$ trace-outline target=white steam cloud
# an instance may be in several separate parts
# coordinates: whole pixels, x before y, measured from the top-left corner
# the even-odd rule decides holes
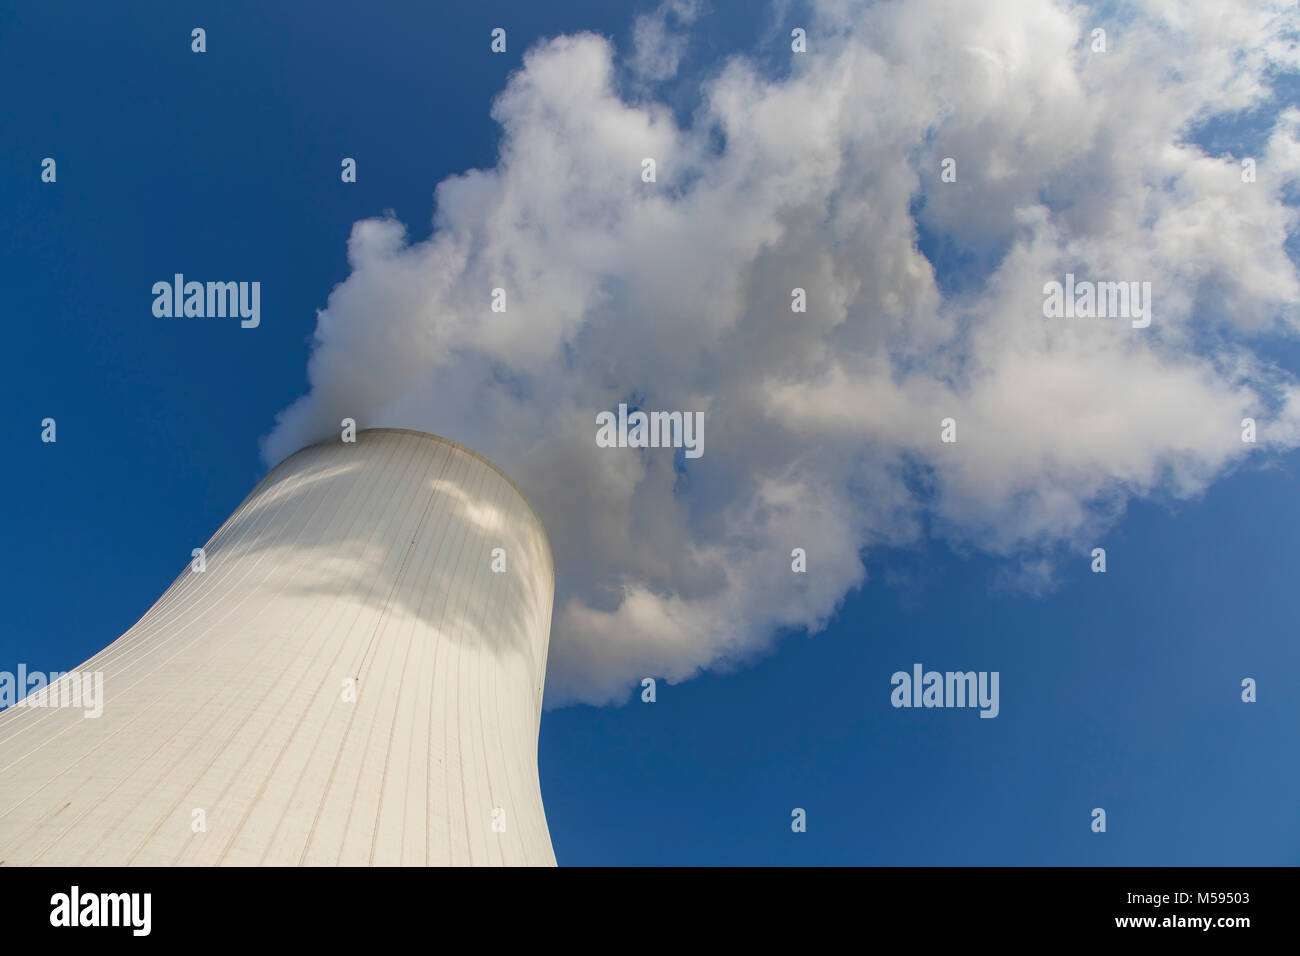
[[[709,29],[708,8],[672,2],[639,23],[626,61],[598,35],[563,36],[532,49],[493,105],[503,132],[499,163],[438,184],[432,238],[413,243],[391,218],[356,223],[348,247],[352,271],[319,314],[307,395],[281,414],[263,449],[269,462],[337,432],[339,421],[422,428],[462,442],[503,466],[539,509],[556,553],[559,582],[547,687],[548,703],[622,701],[645,675],[676,681],[761,653],[781,628],[821,629],[864,575],[863,549],[912,541],[923,531],[1006,558],[1007,574],[1030,587],[1046,586],[1061,555],[1086,551],[1133,496],[1192,497],[1245,457],[1300,444],[1300,394],[1295,378],[1266,359],[1267,341],[1297,332],[1300,280],[1284,245],[1297,226],[1293,196],[1300,178],[1300,110],[1279,104],[1271,84],[1300,67],[1295,3],[1141,1],[1124,5],[1124,20],[1045,0],[914,0],[865,6],[840,0],[818,4],[810,22],[786,24],[758,60],[738,57],[716,65],[691,121],[682,125],[646,83],[670,82],[690,48],[682,31]],[[694,461],[668,450],[598,449],[594,415],[621,403],[705,413],[705,455]],[[1119,319],[1044,319],[1043,284],[1065,276],[1152,282],[1155,318],[1146,330]],[[1265,130],[1239,155],[1210,156],[1191,142],[1197,128],[1251,110]],[[807,29],[808,53],[789,53],[789,29]],[[1241,418],[1258,420],[1259,444],[1242,444]],[[808,574],[791,573],[792,548],[807,549]],[[938,441],[944,417],[957,419],[957,444]],[[942,246],[940,279],[919,245]],[[507,312],[489,311],[492,288],[507,290]],[[939,181],[943,158],[956,159],[957,182]],[[657,183],[641,182],[643,158],[657,160]],[[807,290],[807,313],[791,312],[793,288]],[[1093,28],[1107,30],[1107,53],[1091,51]],[[1242,182],[1242,158],[1256,159],[1257,182]]]

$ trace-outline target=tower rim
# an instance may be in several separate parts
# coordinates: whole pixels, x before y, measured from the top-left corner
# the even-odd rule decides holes
[[[419,429],[404,427],[379,426],[357,429],[358,443],[361,436],[367,434],[390,433],[413,435],[435,441],[463,452],[478,460],[500,475],[521,498],[542,530],[552,568],[552,580],[555,580],[555,560],[545,523],[529,498],[505,470],[484,455],[465,445],[440,435]],[[336,439],[323,439],[323,440],[304,446],[286,457],[274,466],[274,470],[298,455],[312,449],[341,443]]]

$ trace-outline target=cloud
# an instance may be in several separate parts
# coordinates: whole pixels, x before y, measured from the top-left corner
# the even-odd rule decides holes
[[[686,51],[688,38],[685,34],[674,32],[668,23],[670,18],[679,26],[689,26],[697,19],[701,8],[700,0],[665,0],[653,12],[636,17],[633,29],[633,52],[629,66],[634,73],[647,81],[662,81],[674,76]]]
[[[1297,63],[1295,3],[1130,3],[1123,21],[1045,0],[914,0],[905,4],[821,3],[807,24],[809,48],[778,78],[741,55],[717,65],[687,126],[651,97],[623,100],[612,45],[593,34],[558,37],[531,50],[492,108],[503,134],[498,165],[440,182],[431,238],[411,243],[402,224],[385,218],[356,223],[347,249],[352,272],[320,310],[306,395],[280,415],[263,448],[268,462],[336,432],[339,420],[422,428],[467,444],[500,464],[526,491],[549,530],[560,573],[547,686],[548,703],[621,701],[644,675],[676,681],[752,659],[784,629],[820,630],[864,577],[863,552],[928,533],[1005,558],[1008,576],[1042,587],[1060,554],[1085,553],[1133,497],[1190,498],[1244,459],[1300,444],[1300,384],[1262,351],[1270,336],[1296,334],[1300,280],[1284,245],[1297,226],[1293,195],[1300,172],[1300,111],[1278,108],[1269,83]],[[595,447],[595,414],[625,401],[650,409],[704,412],[705,456]],[[1143,330],[1122,319],[1044,319],[1043,285],[1066,275],[1152,283],[1155,319]],[[1242,182],[1241,156],[1207,155],[1188,132],[1241,110],[1269,117],[1253,183]],[[673,74],[683,47],[661,30],[669,5],[639,22],[630,70],[643,80]],[[1240,422],[1259,421],[1259,444],[1242,444]],[[807,549],[808,573],[791,573],[792,548]],[[939,441],[941,419],[957,420],[957,443]],[[491,289],[507,290],[507,312],[490,311]],[[1096,25],[1107,29],[1108,52],[1090,51]],[[657,182],[641,182],[642,158],[656,159]],[[940,181],[942,159],[956,160],[957,182]],[[807,312],[791,312],[793,288],[806,289]]]

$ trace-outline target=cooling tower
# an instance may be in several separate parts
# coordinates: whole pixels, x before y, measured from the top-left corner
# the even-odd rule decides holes
[[[416,431],[376,429],[359,432],[355,443],[332,441],[300,451],[273,469],[222,526],[195,559],[137,624],[73,673],[103,673],[103,715],[60,704],[71,700],[69,677],[0,714],[0,860],[5,865],[555,865],[539,788],[537,746],[554,586],[554,566],[545,530],[521,492],[491,462],[452,442]]]

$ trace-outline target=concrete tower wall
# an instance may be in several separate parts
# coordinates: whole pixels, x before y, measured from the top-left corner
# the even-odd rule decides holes
[[[0,715],[0,860],[5,865],[334,865],[555,864],[540,795],[537,744],[554,588],[554,566],[545,530],[523,496],[497,468],[460,445],[416,431],[378,429],[359,432],[356,443],[329,442],[300,451],[268,474],[205,546],[206,571],[185,570],[138,623],[76,671],[103,673],[105,703],[98,719],[72,707],[13,706]],[[505,572],[492,571],[494,548],[504,549]],[[344,700],[348,679],[355,680],[355,703]],[[206,829],[195,832],[196,810],[202,810]]]

